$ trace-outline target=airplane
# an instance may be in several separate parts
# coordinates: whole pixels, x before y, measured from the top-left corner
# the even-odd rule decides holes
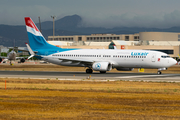
[[[115,68],[119,71],[131,71],[135,68],[149,68],[158,69],[157,74],[161,74],[162,69],[163,70],[167,70],[167,68],[172,66],[176,64],[177,62],[175,59],[171,58],[168,54],[161,52],[157,51],[145,50],[129,50],[107,49],[64,49],[47,43],[45,39],[33,21],[30,17],[25,17],[25,22],[28,36],[30,45],[26,43],[26,45],[31,55],[31,56],[27,58],[29,59],[34,56],[35,57],[39,59],[43,60],[47,62],[59,65],[67,66],[71,66],[86,67],[86,73],[93,73],[93,69],[94,71],[98,71],[101,73],[105,73],[110,70]]]
[[[25,58],[23,57],[16,57],[16,52],[14,51],[14,47],[13,50],[7,54],[7,57],[1,56],[0,57],[0,63],[3,63],[9,60],[10,61],[10,65],[12,65],[12,61],[11,63],[12,60],[20,59],[20,61],[18,62],[23,63],[25,62]]]

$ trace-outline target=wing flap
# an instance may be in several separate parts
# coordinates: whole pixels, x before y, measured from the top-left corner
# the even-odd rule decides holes
[[[77,59],[63,58],[59,58],[58,59],[63,61],[61,62],[66,62],[70,61],[74,63],[79,63],[77,62],[84,63],[93,63],[95,61],[82,59]]]

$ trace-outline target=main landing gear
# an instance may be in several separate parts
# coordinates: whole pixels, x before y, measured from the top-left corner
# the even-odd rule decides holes
[[[89,69],[86,69],[86,73],[89,74],[93,73],[93,70],[91,68],[87,68]],[[106,71],[99,71],[101,74],[106,73]]]
[[[93,73],[93,70],[89,68],[90,69],[86,69],[86,73]]]
[[[106,71],[100,71],[100,73],[106,73]]]

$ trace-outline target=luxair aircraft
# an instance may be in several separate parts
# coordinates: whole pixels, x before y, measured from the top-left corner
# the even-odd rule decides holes
[[[43,36],[30,17],[25,17],[25,21],[29,40],[30,46],[26,44],[29,51],[31,55],[28,59],[34,56],[40,59],[54,64],[66,66],[71,66],[86,67],[86,73],[93,73],[93,69],[94,71],[98,71],[101,73],[106,73],[106,71],[110,71],[110,70],[115,68],[119,71],[131,71],[135,68],[149,68],[158,69],[158,74],[161,74],[162,69],[163,70],[167,70],[167,68],[176,64],[177,62],[176,60],[172,58],[168,55],[162,52],[157,51],[143,50],[134,50],[102,49],[65,49],[54,46],[46,42],[45,38]]]

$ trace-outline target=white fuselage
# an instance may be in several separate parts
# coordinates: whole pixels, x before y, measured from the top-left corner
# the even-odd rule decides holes
[[[171,66],[176,64],[176,60],[175,60],[164,53],[156,51],[144,50],[121,50],[101,49],[102,50],[94,49],[79,49],[77,50],[73,50],[55,53],[47,56],[43,56],[43,58],[42,59],[48,62],[60,65],[71,66],[80,66],[89,67],[88,61],[93,62],[104,62],[102,61],[108,62],[112,64],[113,68],[167,68]],[[85,62],[82,61],[84,60]],[[77,62],[80,61],[82,62]]]
[[[12,52],[9,52],[7,56],[9,58],[7,59],[11,61],[12,60],[16,60],[16,52],[14,51],[10,51]]]

